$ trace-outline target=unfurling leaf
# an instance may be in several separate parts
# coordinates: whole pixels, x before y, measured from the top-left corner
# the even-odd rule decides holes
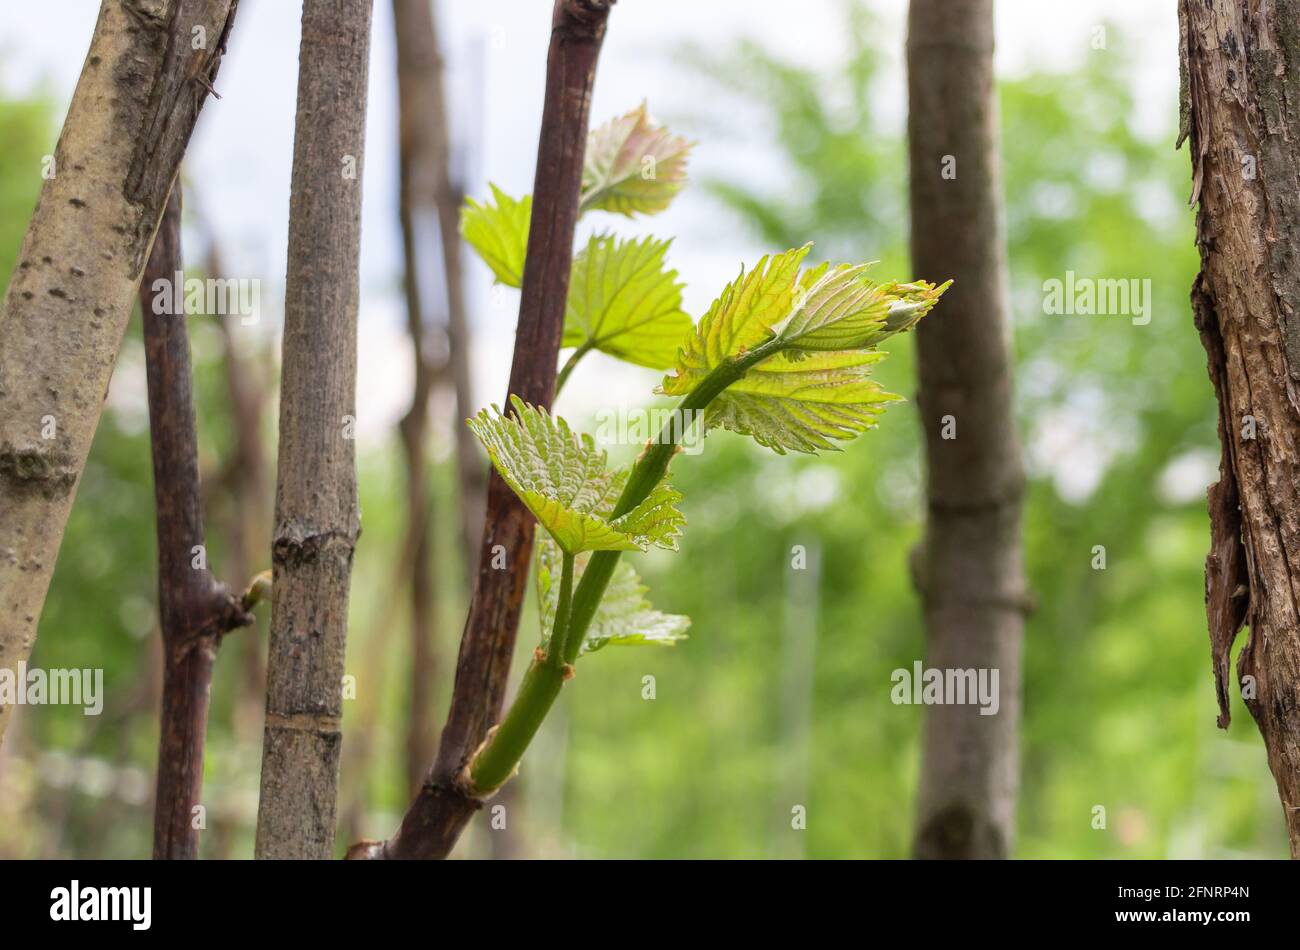
[[[911,329],[927,314],[950,285],[951,281],[937,287],[926,282],[877,284],[866,278],[864,272],[870,265],[839,265],[832,268],[824,264],[800,274],[795,306],[791,314],[774,327],[774,336],[784,342],[784,350],[791,358],[800,359],[805,352],[859,350],[872,348],[892,336]]]
[[[631,216],[636,213],[653,214],[665,210],[685,182],[687,158],[692,143],[651,122],[644,102],[640,107],[591,131],[587,142],[579,210],[604,210]]]
[[[772,328],[775,335],[786,342],[792,350],[836,351],[865,348],[883,337],[885,319],[896,298],[890,296],[888,287],[883,288],[864,277],[869,264],[831,266],[824,264],[804,271],[799,278],[793,310]]]
[[[681,496],[666,484],[659,484],[642,503],[612,522],[608,517],[627,479],[627,470],[610,471],[606,466],[606,452],[597,449],[589,435],[572,432],[565,421],[512,396],[513,413],[505,417],[495,405],[467,422],[482,443],[501,477],[566,553],[600,550],[647,550],[651,545],[674,549],[685,518],[674,506]]]
[[[608,645],[637,645],[644,644],[670,646],[685,638],[691,619],[682,615],[665,614],[653,608],[646,598],[647,590],[637,573],[625,559],[620,559],[585,635],[578,656],[589,653]],[[547,538],[538,545],[536,578],[542,626],[542,649],[547,650],[553,629],[559,596],[558,590],[563,557],[558,546]],[[574,583],[580,580],[590,556],[584,553],[575,559]]]
[[[760,362],[713,400],[706,412],[706,423],[748,435],[781,454],[788,450],[807,452],[837,448],[833,442],[851,439],[873,426],[887,403],[901,398],[885,392],[870,377],[870,366],[884,356],[873,348],[887,337],[909,329],[930,310],[948,285],[875,283],[865,277],[866,265],[822,265],[799,271],[808,250],[808,246],[762,259],[750,273],[743,271],[719,296],[680,352],[674,374],[665,379],[659,390],[667,395],[685,395],[726,360],[737,359],[761,345],[776,345],[773,354]]]
[[[686,517],[675,507],[682,495],[665,483],[661,483],[653,488],[644,500],[625,514],[609,522],[611,526],[633,540],[636,547],[645,550],[651,545],[675,551],[679,548],[677,541]],[[618,480],[621,487],[626,478],[626,471],[620,471]]]
[[[569,290],[562,346],[593,348],[650,369],[664,369],[673,365],[679,343],[692,328],[691,317],[681,309],[682,285],[676,281],[677,271],[666,269],[665,256],[671,242],[647,238],[620,241],[609,235],[594,235],[574,260]]]
[[[492,270],[498,282],[517,288],[521,286],[531,213],[532,196],[526,195],[517,201],[494,185],[490,185],[496,203],[480,204],[468,198],[461,213],[460,230],[464,238]]]

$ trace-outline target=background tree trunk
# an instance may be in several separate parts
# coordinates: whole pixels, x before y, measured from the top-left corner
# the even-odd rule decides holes
[[[430,0],[393,0],[398,72],[400,181],[399,210],[404,256],[404,290],[407,306],[407,322],[414,355],[413,400],[399,427],[407,471],[407,524],[403,561],[410,592],[411,628],[410,698],[406,752],[407,777],[410,794],[415,795],[436,748],[432,697],[437,667],[435,636],[435,581],[432,538],[433,502],[426,462],[430,399],[438,375],[425,311],[432,308],[432,288],[421,283],[421,274],[428,274],[437,249],[427,239],[439,234],[437,195],[439,179],[446,179],[447,148],[434,117],[442,118],[439,51],[436,44]]]
[[[272,549],[273,584],[266,723],[255,852],[258,858],[329,858],[332,854],[336,820],[348,598],[353,554],[359,530],[354,437],[360,222],[371,0],[314,0],[303,7],[290,214],[280,412],[275,527]]]
[[[399,25],[399,72],[402,68],[404,38],[408,85],[418,107],[408,112],[403,106],[403,129],[408,115],[417,128],[412,130],[412,161],[421,163],[428,178],[418,189],[420,201],[431,199],[431,220],[435,225],[441,254],[448,358],[443,369],[453,389],[455,417],[452,428],[455,437],[461,528],[467,564],[473,558],[482,535],[488,467],[475,437],[464,422],[479,409],[473,395],[470,356],[471,340],[466,313],[459,217],[464,198],[462,183],[453,172],[451,131],[436,17],[429,3],[418,0],[393,0]]]
[[[221,333],[223,373],[234,440],[234,453],[221,467],[221,511],[229,548],[222,566],[226,579],[241,585],[266,568],[272,528],[272,492],[261,421],[267,407],[275,373],[269,348],[246,354],[235,339],[243,318],[240,314],[211,314]],[[263,721],[266,686],[266,640],[256,631],[236,641],[239,672],[231,718],[237,747],[255,757]],[[215,231],[207,230],[206,276],[216,280],[229,279]]]
[[[1300,3],[1291,0],[1249,5],[1235,0],[1181,1],[1184,77],[1183,137],[1190,136],[1193,177],[1192,203],[1199,201],[1196,236],[1203,266],[1192,290],[1193,308],[1219,405],[1220,480],[1208,490],[1212,547],[1206,563],[1207,608],[1222,728],[1229,722],[1227,677],[1232,643],[1244,622],[1251,630],[1238,662],[1243,697],[1263,736],[1283,807],[1293,858],[1300,858],[1300,610],[1300,387],[1300,115]]]
[[[1000,703],[997,715],[983,715],[976,704],[927,706],[917,810],[915,855],[924,858],[1006,858],[1013,847],[1018,771],[1022,628],[1026,597],[1020,529],[1024,476],[1012,405],[1004,228],[1002,220],[993,53],[993,0],[911,0],[907,49],[913,269],[917,273],[956,280],[937,313],[918,327],[919,409],[926,438],[928,518],[915,572],[926,618],[928,669],[999,669]],[[955,438],[945,438],[948,422],[955,426]]]
[[[460,647],[451,707],[434,764],[393,839],[377,846],[366,842],[351,851],[353,857],[441,858],[448,854],[481,802],[464,794],[454,780],[501,713],[529,569],[535,520],[495,472],[489,478],[487,511],[478,563],[476,586]],[[556,0],[548,59],[545,96],[535,178],[533,208],[508,393],[538,405],[549,406],[553,395],[571,264],[590,105],[597,61],[612,0]]]
[[[192,810],[200,801],[210,682],[217,649],[224,633],[252,622],[237,598],[207,569],[188,336],[184,309],[173,309],[181,265],[181,184],[177,180],[168,203],[140,286],[157,522],[160,627],[163,641],[163,689],[154,821],[154,859],[196,859],[199,836]]]
[[[0,311],[0,573],[0,665],[12,671],[29,656],[78,480],[83,469],[152,240],[195,122],[215,78],[238,0],[175,0],[151,4],[138,0],[104,0],[83,70],[72,99],[39,202],[30,223]],[[0,738],[10,718],[8,708],[0,705]],[[205,42],[193,48],[200,28]]]

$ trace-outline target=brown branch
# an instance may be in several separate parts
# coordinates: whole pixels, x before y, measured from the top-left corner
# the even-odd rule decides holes
[[[79,478],[99,419],[115,359],[136,299],[139,279],[182,155],[217,68],[235,14],[236,0],[174,0],[164,3],[135,0],[105,0],[54,155],[56,172],[47,180],[25,236],[0,314],[0,539],[0,664],[11,670],[28,657]],[[10,719],[7,706],[0,706],[0,736]],[[197,48],[191,40],[201,26],[208,41]]]
[[[258,858],[329,858],[332,854],[336,823],[348,599],[355,542],[360,532],[354,442],[361,198],[371,11],[371,0],[316,0],[303,6],[289,228],[274,536],[272,545],[273,585],[266,716],[255,853]]]
[[[435,761],[395,836],[384,844],[354,846],[351,857],[438,858],[447,856],[480,803],[459,790],[452,780],[501,714],[529,566],[535,521],[495,472],[489,479],[486,519],[479,557],[476,586],[460,648],[451,707]],[[556,0],[547,67],[545,98],[535,177],[533,208],[509,390],[529,402],[549,407],[553,394],[572,255],[591,93],[611,0]]]
[[[228,583],[244,585],[267,565],[271,528],[271,498],[266,454],[261,436],[261,419],[267,403],[271,369],[266,359],[246,357],[236,340],[236,330],[246,313],[207,314],[215,321],[221,336],[222,367],[233,439],[233,449],[222,462],[215,479],[204,479],[205,488],[216,501],[226,536],[226,551],[221,570]],[[266,641],[256,635],[239,638],[234,646],[238,673],[231,717],[236,744],[243,747],[258,744],[263,723],[266,676]],[[220,242],[206,210],[194,202],[195,190],[188,192],[187,214],[206,247],[204,276],[217,281],[229,279]],[[261,347],[259,356],[270,352]]]
[[[201,795],[204,747],[212,669],[222,635],[252,621],[235,596],[207,570],[189,346],[184,309],[175,310],[182,264],[180,227],[181,187],[177,181],[166,207],[139,290],[146,362],[158,548],[159,614],[164,653],[161,725],[155,806],[154,859],[196,859],[199,835],[192,813]]]

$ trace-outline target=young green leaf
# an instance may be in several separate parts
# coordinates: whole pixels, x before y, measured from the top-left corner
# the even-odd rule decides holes
[[[811,248],[811,244],[776,255],[764,256],[752,271],[746,273],[742,265],[740,277],[726,286],[689,337],[678,358],[676,370],[678,376],[688,378],[691,384],[684,389],[664,390],[673,394],[688,391],[697,381],[728,358],[744,353],[771,338],[774,326],[792,311],[797,297],[799,268]]]
[[[706,411],[706,424],[753,436],[757,442],[783,454],[786,450],[806,452],[837,448],[832,440],[849,440],[874,425],[886,404],[899,398],[884,391],[869,378],[869,366],[883,356],[870,349],[892,334],[912,327],[932,306],[948,285],[937,288],[925,283],[877,285],[864,276],[865,265],[820,265],[800,272],[799,267],[809,250],[807,246],[762,259],[752,272],[744,272],[723,291],[679,353],[675,374],[664,379],[659,391],[669,395],[685,395],[725,361],[737,359],[761,345],[775,346],[774,351],[714,399]]]
[[[673,365],[679,341],[692,329],[691,317],[681,309],[682,285],[676,280],[677,272],[666,268],[665,255],[671,243],[650,237],[620,241],[609,235],[595,235],[573,261],[562,346],[593,348],[633,363],[653,369],[664,369]]]
[[[636,213],[653,214],[665,210],[685,182],[687,158],[692,143],[653,123],[648,116],[646,106],[644,102],[636,109],[604,124],[590,133],[586,149],[579,210],[604,210],[631,216]]]
[[[596,449],[591,436],[572,432],[564,420],[511,396],[512,415],[502,415],[498,407],[482,411],[467,423],[486,449],[497,472],[567,554],[598,550],[646,550],[652,545],[675,550],[685,517],[674,507],[681,495],[661,482],[642,503],[612,522],[608,516],[627,478],[627,470],[611,471],[606,468],[606,452]]]
[[[671,646],[684,638],[691,619],[682,615],[667,614],[654,609],[646,598],[647,589],[634,569],[622,558],[617,566],[585,635],[578,655],[582,656],[608,645],[652,645]],[[542,630],[542,649],[548,650],[557,608],[562,554],[558,546],[547,538],[538,545],[536,579]],[[580,580],[591,555],[583,554],[575,558],[574,581]]]
[[[761,362],[710,404],[705,413],[705,424],[752,436],[760,444],[784,455],[787,450],[810,453],[822,450],[839,450],[832,440],[848,441],[875,425],[887,405],[902,398],[886,391],[870,378],[870,366],[886,356],[883,352],[850,350],[819,353],[795,359],[796,354],[778,354]]]
[[[823,264],[804,271],[799,277],[793,309],[771,328],[774,335],[784,341],[789,349],[823,351],[835,351],[865,348],[882,333],[886,316],[896,299],[888,291],[864,277],[869,264],[831,266]]]
[[[530,221],[532,200],[530,194],[516,200],[495,186],[490,185],[496,203],[480,204],[468,198],[461,213],[460,230],[464,238],[492,270],[498,282],[517,288],[521,286]]]
[[[951,286],[953,282],[950,278],[939,286],[922,280],[904,284],[896,284],[892,286],[892,293],[896,298],[884,320],[883,335],[872,341],[872,346],[887,337],[911,330],[918,322],[932,310],[942,296]]]
[[[685,516],[674,506],[683,496],[664,482],[654,487],[644,500],[625,514],[608,522],[613,528],[634,541],[635,547],[645,550],[651,545],[675,551],[679,549],[677,540],[685,523]],[[621,470],[617,473],[620,490],[627,477],[627,470]],[[593,546],[585,550],[596,550]]]

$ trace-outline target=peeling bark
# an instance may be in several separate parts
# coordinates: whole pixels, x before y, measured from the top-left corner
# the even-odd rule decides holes
[[[1027,599],[1021,535],[1021,502],[1025,479],[1013,412],[1006,259],[998,149],[992,0],[911,0],[907,49],[913,270],[955,279],[941,310],[918,327],[919,408],[926,439],[928,516],[925,538],[914,565],[927,631],[927,666],[935,669],[999,669],[1000,702],[997,714],[984,716],[978,705],[937,705],[926,708],[914,851],[919,858],[1006,858],[1013,848],[1019,765],[1021,644]],[[943,176],[946,156],[955,158],[955,177]],[[944,437],[947,417],[956,425],[955,439]]]
[[[1191,139],[1192,204],[1197,204],[1197,240],[1202,266],[1192,292],[1192,305],[1218,403],[1222,455],[1219,482],[1210,488],[1211,548],[1206,564],[1206,602],[1221,727],[1229,725],[1227,671],[1232,644],[1244,622],[1251,629],[1237,666],[1244,699],[1263,736],[1287,823],[1292,857],[1300,858],[1300,529],[1300,499],[1295,491],[1300,470],[1300,153],[1300,2],[1289,0],[1249,3],[1238,0],[1179,0],[1184,88],[1182,139]]]
[[[272,548],[273,582],[267,704],[255,853],[258,858],[331,858],[336,822],[348,598],[355,543],[360,531],[354,443],[360,224],[371,0],[313,0],[303,8],[290,214],[281,387],[275,526]]]
[[[78,480],[83,470],[153,236],[195,122],[217,72],[239,0],[104,0],[86,59],[55,152],[54,176],[46,181],[22,245],[0,313],[0,665],[12,670],[29,656]],[[0,705],[0,738],[10,718],[9,709]],[[203,28],[204,45],[194,49],[195,28]]]
[[[535,521],[495,472],[489,478],[486,518],[478,562],[476,586],[459,652],[451,707],[435,761],[396,834],[386,842],[358,844],[348,854],[358,858],[445,858],[482,802],[465,794],[453,780],[501,714],[529,568]],[[613,0],[555,0],[535,182],[533,210],[521,292],[521,302],[508,392],[539,406],[549,406],[553,395],[571,263],[591,94],[598,57]],[[506,569],[495,568],[499,547],[505,559]]]

